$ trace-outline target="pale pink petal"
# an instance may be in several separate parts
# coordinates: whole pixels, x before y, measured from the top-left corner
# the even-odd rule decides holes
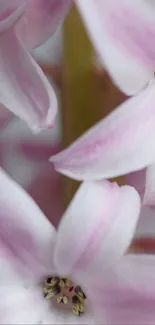
[[[51,158],[51,160],[54,164],[56,169],[62,173],[77,180],[90,179],[98,179],[109,178],[139,170],[155,162],[155,143],[154,139],[155,135],[155,81],[153,80],[148,88],[140,94],[126,101],[106,118],[102,120],[88,131],[67,149],[61,153]]]
[[[1,34],[10,28],[12,28],[24,12],[26,5],[27,0],[1,0],[0,3],[0,37],[1,35]]]
[[[48,311],[49,307],[48,301],[44,299],[43,294],[43,288],[34,288],[23,288],[17,286],[16,291],[14,287],[14,289],[7,290],[1,297],[0,304],[0,324],[8,324],[12,325],[13,324],[41,324]]]
[[[112,264],[115,263],[126,250],[132,239],[140,211],[140,201],[138,193],[136,192],[134,188],[127,186],[120,187],[115,183],[111,183],[107,181],[103,181],[99,182],[86,182],[81,185],[69,207],[63,217],[58,230],[58,235],[56,244],[54,260],[57,267],[57,272],[67,276],[71,274],[75,279],[84,283],[90,281],[90,283],[95,276],[97,282],[102,278],[103,271]]]
[[[155,238],[155,209],[151,208],[153,207],[146,206],[142,206],[140,217],[138,222],[136,232],[135,237],[144,238]]]
[[[146,86],[153,73],[155,66],[155,7],[153,1],[136,0],[123,1],[125,0],[117,0],[117,7],[112,0],[100,0],[96,1],[92,0],[76,0],[76,3],[84,19],[90,35],[103,63],[116,83],[121,89],[121,90],[130,95],[135,94],[145,86]]]
[[[25,280],[20,273],[17,272],[17,265],[13,256],[10,255],[10,252],[8,248],[6,247],[5,247],[0,238],[0,302],[1,300],[1,296],[5,294],[6,294],[6,290],[15,291],[17,287],[22,286],[26,283]]]
[[[110,325],[140,325],[145,324],[150,325],[150,324],[154,325],[155,321],[155,310],[154,306],[155,302],[155,289],[154,285],[155,281],[155,256],[141,255],[128,255],[121,260],[113,270],[108,272],[103,278],[103,282],[97,287],[92,284],[92,287],[88,288],[89,296],[92,302],[92,306],[98,320],[98,323]]]
[[[42,276],[54,270],[52,260],[52,256],[54,245],[55,235],[55,231],[53,227],[35,203],[22,188],[7,176],[1,169],[0,173],[0,242],[2,247],[6,248],[9,252],[8,256],[14,258],[17,268],[20,266],[18,271],[21,271],[23,276],[25,279],[27,275],[35,277],[36,281]]]
[[[19,22],[17,28],[17,32],[26,46],[31,49],[38,46],[49,38],[54,33],[56,29],[62,22],[73,0],[32,0],[28,2],[27,7],[23,16]]]
[[[139,171],[128,174],[125,178],[128,185],[132,186],[137,190],[143,200],[143,198],[145,189],[146,177],[146,169],[146,168]]]
[[[0,98],[0,102],[6,106],[11,111],[27,122],[30,127],[35,131],[52,126],[55,121],[57,106],[57,102],[55,94],[49,82],[38,65],[16,37],[13,31],[9,30],[1,35],[0,40],[0,87],[1,91]]]
[[[96,321],[90,309],[87,309],[83,315],[80,315],[80,317],[77,317],[73,314],[71,309],[67,310],[62,309],[58,308],[54,308],[51,304],[51,306],[48,313],[46,313],[45,317],[42,323],[40,324],[47,325],[53,325],[57,324],[62,325],[85,325],[96,325]]]
[[[60,150],[60,145],[56,143],[52,144],[53,143],[45,143],[40,141],[39,143],[34,142],[30,140],[22,140],[22,142],[17,145],[17,150],[21,153],[23,154],[30,159],[39,163],[44,162],[46,161],[49,166],[48,159],[51,154],[55,154],[59,152]],[[1,118],[1,114],[0,116]]]
[[[155,164],[151,164],[153,165],[147,167],[146,172],[146,180],[145,187],[144,200],[144,204],[150,206],[155,206]]]
[[[13,114],[9,111],[1,104],[0,105],[0,129],[6,126],[13,118]]]

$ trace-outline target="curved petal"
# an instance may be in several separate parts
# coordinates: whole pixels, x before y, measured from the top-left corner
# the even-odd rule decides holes
[[[92,285],[89,290],[89,296],[93,302],[93,310],[96,314],[99,323],[110,325],[129,325],[154,324],[155,320],[155,310],[154,306],[155,300],[155,291],[154,287],[155,279],[155,256],[143,255],[129,255],[124,257],[112,271],[104,275],[102,284],[97,287]]]
[[[144,200],[144,204],[150,206],[155,206],[155,163],[150,166],[147,167],[146,172],[146,180],[145,187]]]
[[[155,161],[155,143],[154,139],[155,133],[155,81],[153,80],[148,88],[140,94],[126,101],[108,116],[93,127],[67,149],[50,159],[54,164],[56,169],[62,173],[77,180],[110,178],[132,172],[143,168]]]
[[[92,0],[75,0],[88,28],[89,33],[103,62],[116,84],[127,94],[132,95],[138,92],[146,86],[153,73],[155,66],[155,15],[154,17],[155,7],[152,1],[146,1],[142,0],[134,1],[135,0],[127,1],[121,0],[117,1],[117,6],[114,6],[113,0],[100,0],[96,1]]]
[[[7,1],[5,0],[1,0],[0,3],[0,35],[11,27],[13,27],[18,20],[24,12],[24,11],[26,7],[26,0],[11,0]]]
[[[20,20],[17,28],[17,32],[20,37],[25,45],[30,49],[36,47],[40,45],[48,39],[54,33],[56,29],[62,22],[73,0],[46,0],[48,1],[42,0],[33,0],[28,2],[27,7],[23,16]]]
[[[101,278],[104,270],[106,269],[123,255],[131,241],[133,236],[140,210],[140,201],[138,193],[131,187],[126,186],[120,187],[115,183],[111,183],[106,181],[100,182],[86,182],[82,184],[66,212],[58,229],[58,233],[55,251],[54,259],[58,272],[68,276],[71,274],[79,281],[83,281],[83,283],[87,283],[96,277],[97,282]]]
[[[32,128],[35,131],[46,128],[52,125],[55,121],[57,106],[56,96],[49,82],[38,65],[28,52],[25,49],[10,29],[0,37],[0,92],[0,101],[11,111],[26,121]]]
[[[8,251],[8,256],[13,259],[15,264],[24,277],[29,276],[35,277],[36,281],[42,276],[54,270],[52,262],[52,252],[54,247],[55,233],[54,227],[50,223],[35,203],[22,188],[12,180],[0,169],[0,237],[1,247]]]

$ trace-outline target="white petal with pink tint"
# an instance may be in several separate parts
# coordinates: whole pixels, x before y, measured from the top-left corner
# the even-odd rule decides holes
[[[48,39],[54,33],[56,29],[62,22],[72,2],[71,0],[34,0],[32,1],[28,1],[26,9],[24,14],[17,26],[17,32],[26,46],[30,49],[40,45]]]
[[[146,180],[145,187],[144,200],[144,204],[150,206],[155,206],[155,163],[147,167],[146,172]]]
[[[56,169],[67,176],[80,180],[88,180],[109,178],[129,173],[133,171],[139,170],[155,162],[155,143],[154,139],[155,135],[155,80],[153,80],[147,89],[136,96],[126,101],[108,116],[93,127],[77,140],[68,148],[61,153],[49,159],[54,163]]]
[[[1,74],[0,83],[0,103],[2,104],[15,114],[23,119],[36,131],[47,128],[53,125],[55,121],[57,106],[56,96],[50,84],[37,64],[31,56],[25,49],[21,42],[17,38],[15,32],[16,25],[18,25],[22,18],[21,17],[25,12],[26,6],[29,3],[25,0],[9,0],[11,1],[2,0],[0,3],[0,76]]]
[[[139,215],[140,209],[140,201],[138,193],[132,188],[127,186],[119,187],[116,183],[112,183],[105,181],[99,182],[86,182],[82,184],[66,212],[58,229],[58,234],[54,258],[58,273],[69,276],[71,274],[77,279],[83,283],[91,282],[95,277],[98,282],[101,278],[104,270],[112,264],[116,262],[125,251],[130,243],[134,232]]]
[[[0,172],[0,190],[1,194],[0,199],[0,238],[1,246],[5,247],[8,250],[12,260],[14,257],[15,266],[20,270],[16,270],[22,273],[23,277],[27,278],[32,275],[35,280],[36,281],[49,272],[54,271],[52,260],[55,236],[55,230],[35,203],[22,188],[7,176],[1,169]]]
[[[1,296],[2,296],[9,290],[15,291],[19,286],[24,286],[25,282],[25,278],[19,273],[17,271],[17,265],[15,260],[7,247],[4,247],[2,242],[0,239],[0,302],[1,300]]]
[[[148,1],[140,0],[136,1],[132,0],[126,1],[121,0],[117,1],[117,6],[114,6],[113,0],[100,0],[96,1],[92,0],[76,0],[76,3],[83,17],[94,44],[105,66],[118,86],[126,93],[130,95],[135,94],[146,86],[153,73],[155,66],[155,20],[154,16],[155,8],[153,4]]]
[[[47,325],[53,325],[57,324],[62,325],[86,325],[84,324],[92,325],[96,325],[96,321],[92,311],[87,309],[86,310],[84,314],[79,317],[77,317],[73,314],[71,309],[67,310],[62,309],[53,307],[51,303],[49,310],[49,312],[47,312],[42,323],[40,324]]]
[[[0,72],[1,76],[0,81],[0,87],[1,91],[0,96],[0,100],[7,108],[20,117],[25,120],[34,131],[47,128],[52,125],[55,121],[57,106],[57,102],[55,94],[49,82],[38,65],[28,52],[24,48],[20,42],[10,30],[1,35],[0,41]]]
[[[14,25],[24,12],[24,10],[26,6],[26,1],[28,0],[1,0],[0,3],[0,35],[4,32],[11,27],[15,26]]]
[[[17,287],[16,290],[6,290],[6,295],[3,296],[0,305],[0,324],[11,324],[9,325],[16,324],[42,324],[42,322],[48,311],[49,306],[47,301],[43,298],[42,292],[42,288],[37,287],[27,288]]]
[[[155,290],[154,286],[155,280],[155,256],[143,255],[128,255],[121,260],[114,269],[110,271],[103,277],[103,281],[98,288],[92,284],[89,291],[89,295],[94,302],[93,306],[93,310],[96,314],[99,323],[110,325],[130,325],[143,325],[141,324],[153,325],[155,321],[155,310],[154,306],[155,300]]]

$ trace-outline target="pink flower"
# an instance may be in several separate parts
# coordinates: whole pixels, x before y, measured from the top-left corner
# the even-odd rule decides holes
[[[124,255],[132,239],[140,211],[140,201],[137,192],[131,187],[127,186],[119,187],[106,181],[100,182],[85,182],[80,187],[63,217],[57,231],[51,224],[31,198],[13,181],[1,170],[0,175],[0,184],[1,190],[0,203],[1,207],[0,222],[0,324],[19,324],[95,324],[100,323],[111,324],[154,324],[155,318],[154,304],[155,300],[155,292],[154,288],[155,278],[155,256]],[[53,306],[53,300],[46,300],[43,296],[43,278],[55,276],[68,278],[76,285],[80,286],[87,298],[85,302],[85,313],[79,317],[74,316],[71,309],[67,311]]]
[[[11,111],[26,121],[33,130],[38,131],[53,126],[55,120],[57,108],[57,102],[55,94],[50,84],[40,68],[29,52],[35,47],[40,45],[52,35],[63,20],[72,3],[72,0],[0,0],[0,55],[1,77],[0,90],[1,88],[0,102]],[[145,87],[150,79],[152,78],[155,65],[155,25],[154,6],[153,2],[144,0],[130,1],[118,0],[116,7],[113,0],[84,0],[74,0],[87,26],[91,38],[99,55],[105,66],[116,83],[122,90],[128,94],[134,94]]]
[[[45,128],[53,126],[55,120],[57,108],[57,102],[55,94],[49,82],[40,68],[29,52],[34,47],[46,39],[45,35],[54,32],[55,26],[59,23],[62,18],[67,7],[68,0],[64,1],[60,0],[54,1],[46,1],[34,0],[30,1],[26,0],[0,0],[0,58],[1,74],[0,87],[1,91],[0,98],[0,102],[11,111],[27,122],[30,127],[35,131],[38,131]],[[44,7],[45,1],[47,6]]]
[[[117,3],[113,0],[84,0],[76,0],[76,3],[83,17],[91,37],[103,64],[107,69],[118,87],[124,92],[129,95],[135,94],[146,86],[153,75],[155,68],[155,6],[154,1],[140,0],[131,0],[126,1],[122,0],[118,0]]]

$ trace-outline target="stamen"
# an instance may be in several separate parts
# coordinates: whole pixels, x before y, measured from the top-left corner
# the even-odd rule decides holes
[[[44,296],[47,300],[48,299],[54,298],[53,303],[67,305],[67,308],[72,308],[74,315],[79,316],[84,313],[84,304],[86,297],[85,293],[82,290],[80,286],[74,286],[73,282],[66,278],[54,277],[48,277],[46,280],[45,278]],[[55,300],[54,296],[55,297],[57,298]]]
[[[63,296],[63,303],[66,304],[70,301],[69,300],[67,296]]]
[[[75,291],[78,296],[79,297],[84,299],[85,301],[86,297],[80,286],[76,286],[75,289]]]
[[[59,285],[61,288],[65,288],[66,286],[65,281],[66,280],[62,278],[61,280],[60,278]]]
[[[80,316],[80,313],[78,307],[75,305],[73,305],[73,314],[76,316]]]
[[[73,284],[70,280],[66,279],[65,282],[67,288],[71,288],[73,285]]]
[[[78,304],[74,304],[73,307],[73,313],[77,316],[79,316],[84,313],[84,305],[80,303],[76,303]]]
[[[60,278],[58,277],[50,277],[45,280],[45,285],[54,286],[59,282]]]
[[[57,285],[54,286],[49,288],[45,288],[44,291],[44,297],[47,299],[49,299],[59,294],[61,291],[60,287]]]
[[[57,303],[59,304],[63,302],[63,295],[61,295],[57,297]]]

